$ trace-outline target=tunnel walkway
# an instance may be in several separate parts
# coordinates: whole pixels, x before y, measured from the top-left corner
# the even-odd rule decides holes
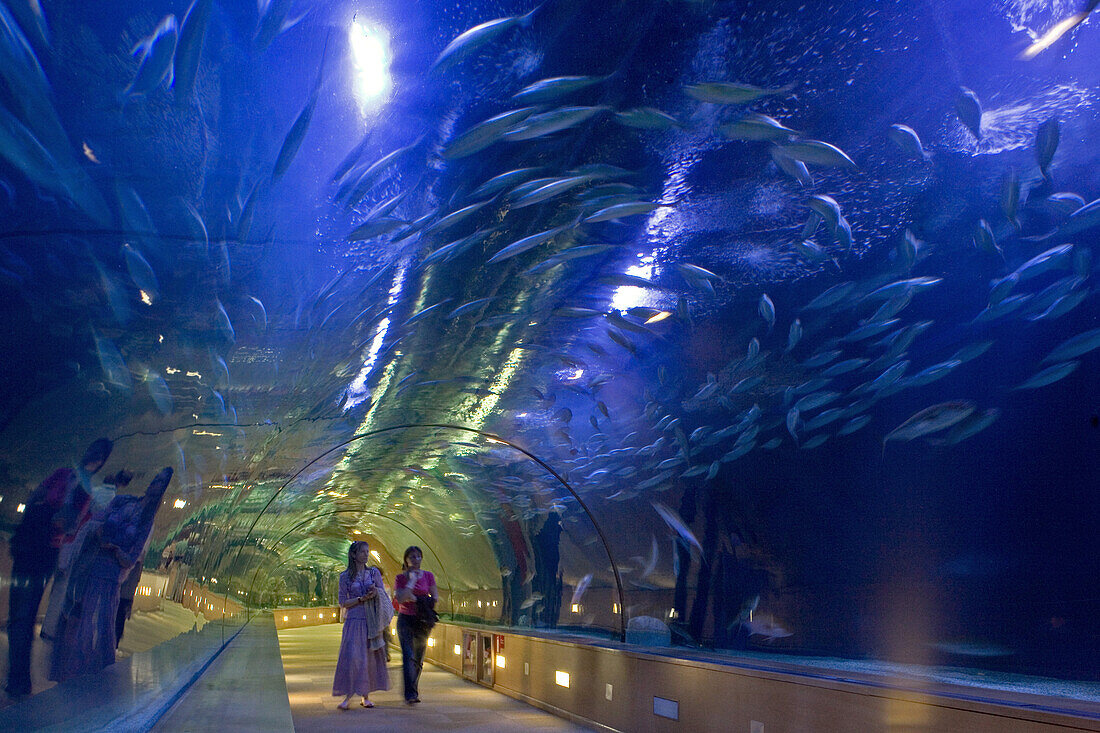
[[[294,727],[297,732],[354,730],[391,731],[497,731],[501,733],[518,731],[585,731],[590,730],[483,687],[429,664],[425,665],[420,687],[423,703],[408,707],[403,701],[401,690],[400,654],[395,652],[389,666],[391,690],[370,695],[377,707],[367,710],[358,706],[358,697],[350,710],[344,712],[335,708],[340,699],[331,695],[332,678],[340,640],[341,626],[333,624],[320,626],[280,630],[278,635]]]

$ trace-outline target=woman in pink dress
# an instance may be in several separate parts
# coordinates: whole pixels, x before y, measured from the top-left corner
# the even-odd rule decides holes
[[[367,566],[370,558],[368,543],[356,540],[348,549],[348,569],[341,573],[339,580],[339,603],[346,611],[333,688],[333,695],[345,698],[336,706],[341,710],[347,710],[352,697],[357,694],[362,696],[361,706],[367,708],[375,706],[369,699],[369,693],[378,690],[388,690],[390,686],[383,633],[393,616],[392,604],[385,590],[379,568]]]

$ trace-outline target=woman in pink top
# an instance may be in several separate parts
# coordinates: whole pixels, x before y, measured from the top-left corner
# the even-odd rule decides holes
[[[419,547],[411,546],[404,553],[403,572],[395,578],[395,600],[400,604],[398,609],[397,632],[401,649],[405,702],[409,704],[419,703],[418,686],[430,629],[418,620],[417,598],[423,599],[433,607],[438,592],[432,572],[421,570],[422,552]]]

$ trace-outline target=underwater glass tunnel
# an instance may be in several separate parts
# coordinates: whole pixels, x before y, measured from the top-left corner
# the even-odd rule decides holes
[[[332,606],[350,540],[367,539],[389,583],[412,544],[438,579],[443,619],[619,640],[633,628],[667,633],[673,648],[934,673],[959,669],[980,679],[1100,681],[1100,314],[1097,279],[1100,262],[1100,18],[1084,0],[731,2],[717,0],[306,2],[0,0],[0,531],[14,549],[0,551],[0,607],[22,576],[12,566],[24,520],[53,500],[49,545],[64,554],[80,522],[141,493],[164,466],[173,473],[148,532],[134,614],[175,604],[227,628],[262,610]],[[59,500],[46,482],[101,436],[114,442],[106,464]],[[61,517],[82,489],[93,497],[59,537]]]

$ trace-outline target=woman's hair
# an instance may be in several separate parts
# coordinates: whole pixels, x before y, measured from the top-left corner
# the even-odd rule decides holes
[[[348,562],[347,569],[349,577],[349,580],[355,576],[355,561],[354,557],[357,550],[360,545],[368,546],[368,543],[361,541],[353,541],[348,549]]]
[[[402,566],[403,570],[408,571],[408,558],[411,553],[416,552],[420,553],[423,558],[423,551],[417,546],[409,546],[405,551],[403,555],[403,559]]]
[[[81,462],[81,467],[85,467],[91,464],[101,467],[106,462],[112,451],[113,445],[112,441],[106,438],[99,438],[92,443],[86,450]]]

